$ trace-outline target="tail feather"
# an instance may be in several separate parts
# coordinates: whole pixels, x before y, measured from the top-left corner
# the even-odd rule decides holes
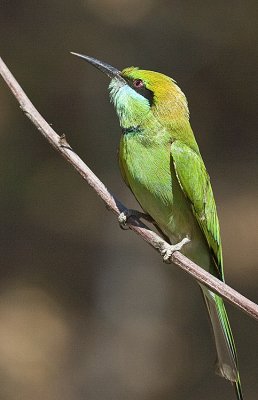
[[[239,374],[238,375],[238,379],[234,384],[235,391],[237,399],[238,400],[244,400],[242,391],[240,379]]]
[[[243,400],[243,397],[238,367],[238,363],[235,345],[233,336],[226,311],[222,298],[212,292],[206,288],[202,286],[202,290],[211,321],[217,353],[217,372],[219,375],[232,382],[235,388],[236,395],[238,400]]]

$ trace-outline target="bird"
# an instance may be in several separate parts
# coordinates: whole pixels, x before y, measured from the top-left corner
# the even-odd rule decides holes
[[[109,89],[110,99],[117,113],[122,132],[119,147],[119,164],[122,177],[145,213],[150,216],[158,230],[168,239],[170,244],[162,248],[164,260],[169,259],[174,250],[181,250],[186,256],[216,277],[224,282],[222,247],[219,222],[211,182],[190,124],[188,104],[186,97],[175,80],[159,72],[141,69],[137,67],[127,67],[121,71],[111,65],[92,57],[77,53],[71,53],[86,61],[107,75],[110,79]],[[223,299],[200,283],[201,290],[210,319],[217,353],[216,372],[233,384],[237,400],[243,400],[236,347]]]

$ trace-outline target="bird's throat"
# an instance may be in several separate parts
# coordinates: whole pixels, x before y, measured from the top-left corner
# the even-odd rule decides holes
[[[123,129],[128,129],[131,127],[136,127],[140,125],[147,119],[150,112],[150,105],[147,99],[142,96],[135,91],[128,85],[122,85],[114,78],[109,85],[110,95],[111,102],[113,103],[119,119],[120,124]]]

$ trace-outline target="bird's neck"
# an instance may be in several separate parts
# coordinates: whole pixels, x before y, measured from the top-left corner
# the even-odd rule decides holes
[[[144,123],[145,120],[149,117],[150,113],[150,106],[149,102],[130,87],[126,85],[121,86],[117,84],[116,80],[112,80],[109,87],[111,101],[114,105],[119,119],[120,124],[123,129],[127,129],[131,127],[136,127]]]
[[[197,153],[199,154],[199,149],[197,144],[188,118],[174,118],[167,119],[157,118],[151,111],[148,116],[140,121],[135,121],[135,124],[122,126],[122,132],[126,141],[136,141],[146,147],[150,147],[164,145],[171,145],[174,141],[179,140],[190,147]]]

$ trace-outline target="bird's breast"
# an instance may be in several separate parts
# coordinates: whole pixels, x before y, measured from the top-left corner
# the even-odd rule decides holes
[[[135,135],[125,135],[121,138],[119,155],[121,172],[125,180],[143,209],[147,213],[152,217],[163,232],[173,241],[181,240],[187,234],[189,234],[190,225],[193,218],[189,205],[178,183],[171,158],[169,141],[165,144],[150,143],[146,144]]]

